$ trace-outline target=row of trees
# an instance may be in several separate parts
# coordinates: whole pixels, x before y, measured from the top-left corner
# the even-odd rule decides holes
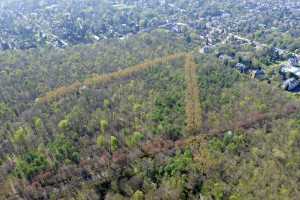
[[[86,87],[99,87],[103,85],[118,79],[122,79],[126,78],[131,77],[140,72],[151,68],[158,65],[165,64],[175,59],[183,57],[185,58],[185,77],[187,85],[186,94],[186,114],[187,132],[194,133],[200,130],[201,126],[201,109],[199,97],[199,90],[197,80],[197,66],[193,59],[192,54],[178,53],[180,54],[169,55],[164,57],[146,61],[142,64],[127,68],[123,70],[115,72],[105,75],[95,75],[92,77],[82,82],[84,83],[76,82],[68,86],[64,86],[48,93],[45,96],[38,98],[38,103],[51,103],[51,102],[80,91],[86,89]]]
[[[196,133],[200,130],[202,121],[202,115],[200,102],[199,91],[197,76],[197,65],[193,59],[192,55],[188,54],[185,59],[185,77],[187,86],[185,100],[185,104],[186,120],[187,126],[186,128],[188,133]]]
[[[152,32],[151,34],[145,33],[133,38],[122,41],[103,41],[93,45],[82,46],[82,45],[62,50],[48,49],[21,51],[0,52],[0,72],[1,76],[0,83],[2,87],[0,93],[0,120],[1,125],[10,120],[15,121],[22,113],[31,108],[38,97],[43,96],[48,92],[60,87],[69,85],[77,81],[82,82],[92,74],[107,74],[112,72],[119,71],[130,66],[133,66],[146,60],[150,60],[168,55],[186,51],[185,42],[173,34],[162,32]],[[69,88],[62,88],[61,92],[66,90]],[[78,83],[73,86],[78,89]],[[7,111],[3,115],[3,110]]]
[[[117,79],[121,79],[128,78],[142,71],[150,69],[155,66],[161,65],[169,62],[175,59],[176,59],[180,58],[186,54],[183,53],[177,53],[179,54],[169,55],[165,56],[165,57],[148,60],[141,64],[126,68],[126,69],[115,72],[109,74],[101,75],[94,75],[90,78],[87,79],[83,81],[83,83],[78,82],[78,81],[68,86],[63,86],[47,93],[46,95],[37,99],[38,104],[39,103],[49,103],[51,102],[67,96],[79,91],[82,90],[86,89],[86,87],[100,87],[104,85]]]

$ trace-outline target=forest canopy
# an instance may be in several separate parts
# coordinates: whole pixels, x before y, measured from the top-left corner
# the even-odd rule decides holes
[[[227,0],[223,1],[151,0],[110,1],[104,0],[7,0],[0,3],[0,199],[20,199],[31,200],[56,199],[91,200],[95,199],[112,200],[186,200],[190,199],[221,200],[267,199],[297,200],[300,190],[299,186],[300,102],[299,95],[300,87],[299,4],[296,0],[245,1]]]

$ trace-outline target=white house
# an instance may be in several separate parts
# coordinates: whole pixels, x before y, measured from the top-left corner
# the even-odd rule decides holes
[[[285,66],[281,68],[281,72],[285,73],[289,73],[293,74],[298,77],[300,77],[300,68],[298,67],[294,67],[296,66],[288,65],[290,66]]]
[[[290,78],[283,82],[282,87],[282,89],[290,91],[295,89],[295,88],[299,86],[300,82],[300,81],[294,78]]]

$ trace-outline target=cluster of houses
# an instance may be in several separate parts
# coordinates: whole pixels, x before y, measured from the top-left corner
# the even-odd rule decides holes
[[[282,88],[289,91],[293,91],[300,87],[300,79],[299,81],[300,75],[300,67],[299,63],[300,57],[295,55],[293,55],[290,59],[289,57],[288,63],[285,65],[283,65],[281,66],[279,71],[282,82],[283,80],[282,87]]]
[[[236,68],[240,73],[249,74],[251,78],[256,79],[262,80],[266,78],[265,73],[262,68],[259,67],[259,68],[250,67],[245,65],[246,64],[241,63],[238,63],[234,66],[235,70]]]
[[[294,55],[290,58],[289,57],[287,64],[283,64],[280,68],[279,72],[282,83],[281,84],[281,88],[288,91],[292,92],[300,90],[300,56]],[[238,63],[233,67],[241,73],[245,74],[249,74],[251,78],[256,79],[262,80],[266,78],[265,72],[260,68],[255,68],[247,66],[242,63]]]

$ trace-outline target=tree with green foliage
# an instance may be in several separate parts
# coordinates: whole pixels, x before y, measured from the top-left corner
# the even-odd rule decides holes
[[[144,200],[145,199],[144,194],[142,191],[138,190],[133,194],[133,197],[132,195],[131,200]]]
[[[162,173],[168,176],[174,176],[187,171],[193,161],[193,159],[192,154],[190,150],[186,150],[183,154],[179,153],[173,158],[171,158],[169,163],[164,167],[162,169]]]
[[[48,147],[49,149],[50,154],[52,155],[55,160],[55,164],[58,165],[62,162],[67,162],[65,163],[72,162],[78,163],[80,159],[80,157],[79,150],[73,145],[71,141],[62,135],[60,135],[56,137],[53,142],[49,143]]]
[[[118,140],[115,136],[111,136],[110,139],[110,145],[111,151],[116,151],[118,149],[119,145]]]
[[[63,119],[65,120],[61,120],[58,125],[59,128],[63,130],[67,130],[69,127],[69,120],[67,119]]]
[[[100,133],[97,137],[96,139],[96,143],[98,147],[104,147],[106,143],[105,140],[105,136],[104,135]]]
[[[16,167],[14,173],[17,177],[21,178],[25,178],[29,180],[31,180],[34,176],[43,171],[49,168],[49,163],[46,158],[42,153],[36,151],[32,151],[26,153],[20,157],[19,156],[16,160]]]
[[[100,122],[100,127],[102,135],[103,133],[104,135],[107,128],[108,128],[108,124],[107,120],[102,119]]]
[[[12,144],[13,144],[15,148],[18,152],[22,152],[27,149],[33,144],[29,143],[31,142],[32,136],[32,130],[28,127],[21,127],[17,129],[11,137]]]
[[[127,141],[126,142],[129,147],[133,147],[137,145],[138,143],[144,139],[144,134],[141,133],[136,131],[137,132],[135,132],[131,135],[127,137]]]

